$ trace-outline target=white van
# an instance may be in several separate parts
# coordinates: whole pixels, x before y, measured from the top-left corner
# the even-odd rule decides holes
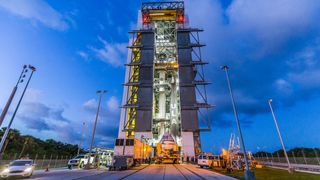
[[[203,155],[199,155],[198,158],[198,166],[200,166],[200,168],[207,167],[211,167],[213,163],[213,159],[214,159],[212,155],[208,155],[202,154]]]

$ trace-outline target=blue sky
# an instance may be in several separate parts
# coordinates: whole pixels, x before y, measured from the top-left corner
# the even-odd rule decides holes
[[[311,147],[319,147],[320,138],[318,131],[320,124],[318,113],[320,105],[320,65],[318,60],[320,56],[320,24],[318,23],[320,7],[320,2],[313,0],[300,1],[296,0],[280,0],[275,2],[250,0],[219,1],[215,0],[185,0],[186,10],[188,15],[190,26],[202,28],[206,31],[201,34],[202,42],[207,45],[203,50],[203,58],[211,63],[205,68],[208,80],[214,83],[208,89],[209,101],[217,107],[211,110],[212,132],[201,134],[204,151],[218,151],[227,145],[231,132],[237,133],[224,73],[218,68],[224,64],[230,65],[230,73],[246,144],[250,151],[279,149],[280,145],[267,103],[268,98],[274,98],[274,108],[287,148],[302,146]],[[124,63],[127,57],[128,31],[136,26],[141,1],[136,0],[120,1],[88,1],[36,0],[22,1],[14,0],[8,1],[0,0],[0,109],[3,108],[21,69],[23,64],[32,64],[38,68],[30,85],[13,126],[25,134],[31,134],[44,139],[49,138],[78,144],[82,122],[86,122],[85,136],[87,146],[98,98],[94,92],[98,89],[106,89],[110,91],[104,96],[101,117],[99,121],[96,142],[99,146],[112,146],[117,130],[124,75]],[[15,104],[13,104],[3,126],[8,123]]]

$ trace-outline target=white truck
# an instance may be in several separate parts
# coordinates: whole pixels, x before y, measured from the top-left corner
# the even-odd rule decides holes
[[[68,161],[68,168],[71,169],[74,167],[77,167],[82,168],[86,165],[87,165],[89,157],[89,154],[86,154],[82,155],[78,155]],[[90,164],[94,162],[95,156],[96,155],[92,154],[91,153]]]
[[[214,157],[212,155],[208,154],[200,154],[198,157],[198,161],[197,163],[199,167],[200,165],[200,168],[207,167],[209,168],[210,167],[213,165],[213,161]]]

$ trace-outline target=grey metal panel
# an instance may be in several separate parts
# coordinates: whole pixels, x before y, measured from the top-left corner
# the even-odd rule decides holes
[[[192,66],[180,66],[179,69],[179,76],[181,84],[191,84],[194,79],[196,72],[195,74],[194,70]],[[189,48],[185,49],[178,49],[178,60],[179,64],[190,64],[190,63],[192,60],[192,48]],[[181,46],[185,46],[190,43],[190,39],[189,34],[188,32],[178,32],[177,35],[178,45]]]
[[[182,130],[185,131],[195,131],[199,129],[198,123],[198,119],[197,110],[194,106],[194,105],[196,102],[195,88],[193,87],[180,87],[180,96],[181,114]]]
[[[154,52],[154,50],[152,49],[142,49],[141,52],[140,56],[141,54],[140,60],[141,64],[153,64]]]
[[[180,91],[181,118],[182,126],[182,131],[196,131],[199,129],[198,124],[198,120],[197,109],[193,107],[196,102],[196,96],[195,87],[191,86],[193,81],[195,77],[194,66],[179,66]],[[178,48],[178,60],[179,64],[189,64],[192,60],[192,48],[184,48],[186,49]],[[177,34],[178,46],[187,46],[190,42],[189,32],[178,32]]]
[[[196,72],[195,74],[194,69],[192,66],[183,66],[179,68],[179,72],[180,84],[183,85],[188,84],[192,84],[193,81],[195,77]]]
[[[141,42],[142,46],[147,46],[151,47],[149,46],[153,47],[154,45],[154,33],[152,32],[144,32],[143,31],[142,36]]]
[[[180,87],[180,102],[182,109],[185,106],[189,106],[193,107],[196,101],[196,99],[195,88],[193,87]]]
[[[198,128],[198,118],[197,111],[195,110],[182,110],[181,113],[182,127],[182,131],[196,131]]]
[[[178,32],[177,34],[177,38],[178,46],[185,46],[189,44],[190,43],[190,39],[189,32]]]
[[[145,67],[141,66],[139,70],[139,83],[142,84],[151,84],[152,86],[153,78],[153,68],[151,67]]]
[[[150,89],[150,87],[139,87],[138,94],[138,103],[139,107],[138,110],[141,109],[148,109],[152,110],[152,108],[153,92],[152,85]],[[151,122],[151,119],[150,120]]]
[[[191,54],[192,50],[191,48],[187,48],[185,49],[179,49],[178,54],[179,64],[190,64],[192,58]]]
[[[139,82],[141,85],[138,90],[138,100],[137,105],[138,103],[139,107],[137,110],[135,132],[142,132],[151,131],[152,113],[153,88],[152,86],[153,80],[153,66],[139,66]],[[140,60],[141,64],[148,65],[152,65],[153,63],[154,56],[154,52],[153,48],[150,48],[151,47],[153,47],[154,39],[154,34],[149,32],[145,32],[147,33],[142,33],[141,42],[142,47],[149,47],[148,49],[146,49],[142,48],[141,51],[140,56]]]
[[[142,132],[151,131],[151,125],[152,111],[150,110],[151,111],[142,110],[138,110],[136,119],[136,123],[135,132]]]
[[[192,59],[192,48],[187,48],[185,49],[179,49],[178,52],[178,58],[179,64],[190,64],[190,63]],[[188,46],[190,43],[190,37],[188,32],[178,32],[177,35],[177,41],[178,47],[184,46]]]

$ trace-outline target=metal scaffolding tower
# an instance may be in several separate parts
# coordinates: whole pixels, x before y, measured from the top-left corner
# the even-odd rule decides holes
[[[155,148],[159,143],[163,142],[163,137],[169,137],[177,144],[181,156],[186,157],[195,157],[201,152],[200,135],[200,131],[210,131],[211,127],[208,109],[212,107],[208,102],[206,88],[210,83],[206,81],[204,71],[204,65],[209,64],[201,59],[201,48],[206,45],[200,43],[199,33],[204,30],[194,28],[186,27],[185,19],[184,4],[183,0],[176,2],[152,2],[142,3],[141,12],[141,28],[130,32],[132,39],[128,47],[130,50],[130,57],[126,65],[126,80],[124,84],[123,105],[123,109],[121,113],[119,132],[119,138],[131,138],[140,139],[144,138],[149,145]]]

